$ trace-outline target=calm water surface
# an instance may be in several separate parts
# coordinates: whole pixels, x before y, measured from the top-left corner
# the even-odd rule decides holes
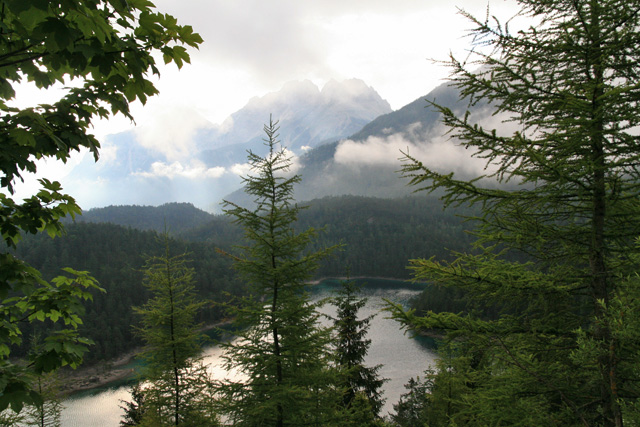
[[[381,364],[380,376],[389,380],[384,386],[384,395],[387,400],[382,413],[392,412],[392,405],[397,402],[401,394],[405,392],[404,386],[410,378],[421,374],[434,363],[435,356],[426,340],[411,338],[400,330],[400,325],[393,320],[386,318],[387,312],[379,312],[385,305],[384,299],[404,304],[420,292],[419,288],[397,281],[367,279],[367,284],[361,295],[368,298],[368,303],[359,313],[361,318],[377,313],[371,324],[368,337],[373,341],[365,363],[369,366]],[[64,401],[65,408],[62,414],[62,427],[118,427],[123,411],[119,406],[121,400],[131,400],[126,383],[113,386],[76,394]],[[220,366],[222,350],[216,345],[205,349],[205,362],[214,376],[221,378],[225,376],[225,372]],[[330,296],[335,287],[335,281],[325,281],[314,288],[314,298],[322,298]],[[336,312],[332,306],[324,306],[321,311],[332,316]]]

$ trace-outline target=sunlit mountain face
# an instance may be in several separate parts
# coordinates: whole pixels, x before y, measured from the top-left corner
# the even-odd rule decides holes
[[[77,199],[84,208],[112,205],[158,205],[175,202],[190,203],[209,212],[219,212],[222,198],[238,201],[245,197],[242,188],[242,177],[252,172],[246,162],[248,150],[265,155],[263,125],[272,118],[279,121],[279,139],[292,158],[292,171],[302,175],[302,182],[296,189],[296,197],[300,202],[326,196],[353,195],[384,197],[397,197],[414,191],[398,173],[406,152],[431,168],[447,173],[453,171],[460,177],[469,178],[492,172],[483,160],[474,157],[447,134],[438,114],[426,100],[432,100],[462,114],[467,105],[459,100],[456,89],[443,85],[396,111],[391,111],[388,103],[373,89],[360,80],[353,79],[342,82],[330,81],[321,89],[309,81],[290,82],[277,92],[254,98],[220,125],[215,126],[203,120],[184,121],[184,132],[175,131],[174,145],[159,142],[154,146],[148,135],[137,129],[108,137],[102,148],[100,161],[96,164],[89,156],[77,165],[63,183],[64,188]],[[471,119],[486,127],[495,128],[505,133],[513,132],[487,105],[475,105],[471,112]]]
[[[65,190],[73,194],[84,208],[123,204],[157,205],[170,202],[189,202],[207,210],[216,211],[220,199],[241,186],[241,176],[248,172],[246,163],[247,149],[262,154],[263,125],[271,118],[280,122],[279,140],[296,158],[325,143],[342,139],[358,131],[378,116],[391,112],[389,104],[373,89],[360,80],[353,79],[342,82],[330,81],[321,89],[309,81],[287,83],[280,91],[253,98],[241,109],[233,114],[220,125],[214,125],[201,118],[185,118],[177,121],[170,135],[155,135],[153,130],[142,128],[108,136],[102,147],[100,160],[97,164],[88,156],[76,166],[63,183]]]

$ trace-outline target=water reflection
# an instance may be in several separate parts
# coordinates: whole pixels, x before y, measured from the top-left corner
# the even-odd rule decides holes
[[[410,298],[418,294],[421,290],[408,288],[402,282],[370,280],[368,287],[363,289],[363,296],[368,297],[368,304],[358,313],[363,317],[378,313],[371,323],[368,337],[372,342],[366,362],[369,366],[381,364],[380,376],[389,380],[384,387],[386,402],[382,413],[392,412],[392,405],[397,402],[401,394],[405,391],[404,386],[412,376],[421,375],[433,362],[435,357],[424,340],[412,339],[401,332],[399,323],[387,318],[387,313],[380,313],[385,304],[385,299],[406,305]],[[121,400],[131,400],[127,384],[114,387],[85,392],[75,395],[64,402],[65,408],[62,414],[62,427],[117,427],[124,411],[119,407]],[[210,365],[209,369],[216,378],[223,378],[227,372],[221,367],[221,357],[222,351],[217,345],[206,349],[204,353],[205,363]],[[336,287],[336,282],[325,282],[314,289],[314,299],[326,298]],[[335,315],[335,308],[325,305],[321,311],[326,314]]]

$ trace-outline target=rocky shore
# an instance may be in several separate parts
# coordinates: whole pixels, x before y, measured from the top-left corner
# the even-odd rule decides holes
[[[67,394],[91,389],[107,385],[113,382],[135,377],[135,370],[129,366],[140,349],[136,349],[114,360],[107,363],[100,363],[90,366],[82,366],[76,370],[66,369],[60,371],[60,377],[61,391]]]
[[[108,385],[114,382],[124,380],[130,378],[134,378],[136,374],[131,365],[135,358],[136,354],[140,353],[141,349],[137,348],[113,360],[106,362],[102,362],[89,366],[82,366],[75,370],[71,369],[64,369],[60,371],[60,376],[61,392],[68,394],[88,390]],[[206,325],[199,329],[200,332],[205,332],[212,329],[222,327],[231,323],[230,318],[223,321]]]

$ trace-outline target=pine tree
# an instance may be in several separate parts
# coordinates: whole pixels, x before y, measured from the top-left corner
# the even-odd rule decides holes
[[[466,63],[451,58],[452,83],[471,106],[484,102],[518,130],[512,134],[475,124],[470,113],[457,116],[453,110],[437,106],[453,138],[488,163],[488,174],[502,183],[509,181],[517,188],[493,187],[484,180],[459,181],[451,174],[439,174],[408,154],[403,170],[413,184],[426,191],[443,190],[446,205],[477,204],[483,209],[476,221],[477,254],[460,254],[453,263],[417,259],[411,263],[417,279],[465,289],[470,307],[464,314],[429,313],[421,319],[396,307],[395,315],[416,328],[444,328],[464,350],[446,372],[464,379],[456,401],[465,403],[447,421],[463,425],[577,425],[622,426],[627,418],[637,417],[637,403],[640,396],[638,362],[640,335],[628,328],[634,318],[622,307],[633,305],[635,292],[631,279],[639,267],[633,256],[639,252],[634,240],[640,233],[640,141],[637,131],[640,118],[640,52],[640,2],[612,0],[521,0],[522,14],[536,25],[513,34],[497,20],[474,20],[477,61],[470,72]]]
[[[42,398],[42,402],[30,405],[26,407],[23,424],[27,426],[48,427],[61,427],[61,414],[63,407],[61,400],[61,396],[59,388],[59,381],[55,372],[49,374],[39,376],[35,382],[37,391]]]
[[[229,420],[235,425],[259,426],[312,425],[329,425],[335,409],[335,394],[332,375],[329,371],[329,332],[319,326],[316,305],[311,303],[305,284],[328,250],[310,253],[304,251],[316,234],[313,228],[297,234],[294,227],[300,208],[293,201],[293,185],[301,180],[298,175],[290,175],[291,160],[284,149],[278,147],[277,122],[271,121],[264,128],[268,154],[263,158],[249,151],[248,160],[254,174],[244,178],[246,194],[255,197],[255,208],[249,209],[228,201],[224,201],[225,211],[244,229],[247,245],[239,247],[240,255],[234,256],[236,268],[248,285],[251,296],[242,300],[232,312],[240,329],[237,339],[225,345],[225,367],[238,373],[242,378],[235,380],[228,380],[220,384],[221,406]]]
[[[137,426],[141,424],[143,420],[145,412],[145,394],[142,388],[141,382],[136,382],[130,389],[131,397],[131,401],[119,400],[124,406],[119,407],[124,410],[123,418],[120,422],[120,427],[126,427]]]
[[[367,303],[367,298],[357,298],[358,290],[355,283],[351,280],[346,280],[341,282],[341,287],[336,296],[331,299],[337,310],[336,315],[333,319],[335,334],[336,347],[335,351],[336,365],[340,374],[341,385],[343,389],[342,406],[347,412],[351,412],[357,425],[373,425],[376,419],[380,419],[380,412],[384,403],[381,388],[385,381],[379,377],[380,364],[369,368],[364,363],[372,341],[366,337],[370,323],[375,314],[362,319],[358,319],[358,313]]]
[[[419,377],[415,378],[410,378],[409,382],[404,386],[407,392],[401,395],[398,403],[392,406],[397,413],[391,415],[391,419],[396,426],[401,427],[415,427],[428,425],[425,420],[427,419],[426,409],[428,408],[428,393],[433,384],[428,380],[423,380]]]
[[[203,305],[205,301],[196,301],[193,269],[187,266],[185,255],[170,256],[168,234],[164,233],[165,253],[160,257],[149,257],[144,270],[144,285],[151,291],[152,296],[144,306],[133,309],[142,318],[138,332],[146,344],[140,356],[145,362],[142,373],[145,383],[143,388],[144,398],[144,413],[142,425],[181,425],[185,426],[216,425],[216,420],[211,408],[213,407],[209,377],[205,367],[201,362],[200,351],[203,338],[195,321],[197,312]]]

